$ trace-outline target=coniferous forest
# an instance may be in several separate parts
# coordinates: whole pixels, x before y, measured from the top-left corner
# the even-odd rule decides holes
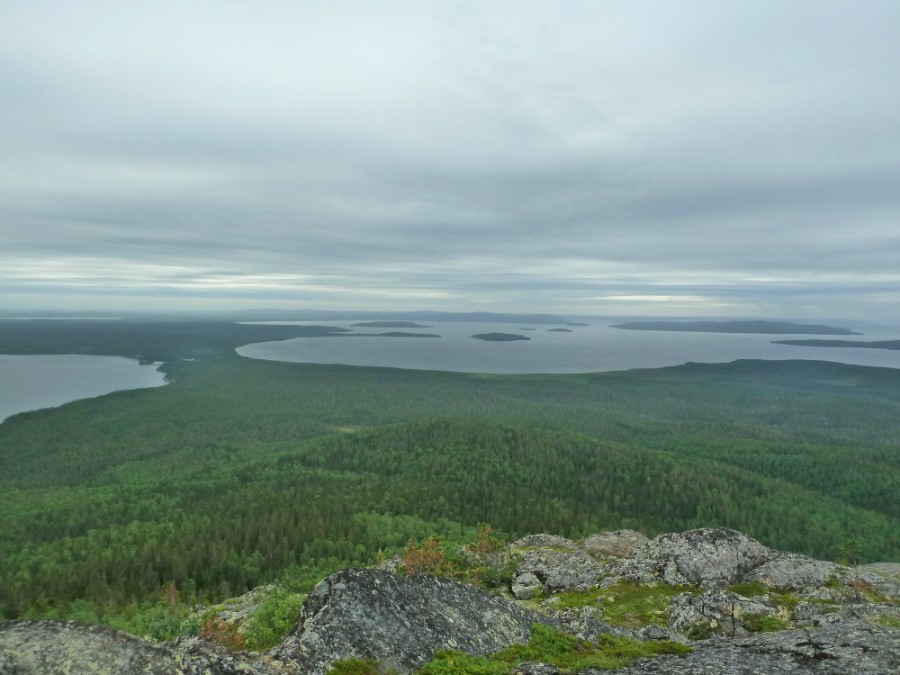
[[[900,560],[900,371],[805,361],[751,361],[598,374],[501,376],[253,361],[233,355],[236,344],[295,336],[300,327],[246,326],[213,322],[174,322],[95,326],[96,322],[19,323],[0,334],[0,353],[101,353],[164,360],[169,386],[125,392],[15,416],[0,425],[0,618],[69,616],[129,627],[171,582],[186,602],[215,602],[276,579],[299,588],[341,565],[370,563],[430,534],[464,542],[481,522],[508,536],[545,531],[573,537],[628,526],[650,535],[702,526],[737,527],[769,546],[837,560],[846,541],[858,541],[864,561]]]

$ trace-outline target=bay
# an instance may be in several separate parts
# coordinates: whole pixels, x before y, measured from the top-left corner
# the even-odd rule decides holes
[[[347,334],[329,337],[308,337],[246,345],[237,349],[238,354],[247,358],[306,363],[390,367],[411,369],[491,373],[580,373],[674,366],[688,362],[719,363],[743,359],[788,360],[797,359],[830,361],[859,365],[900,368],[900,351],[854,348],[812,347],[772,344],[773,340],[830,337],[803,335],[772,335],[626,330],[611,327],[608,323],[595,323],[589,326],[564,326],[460,322],[431,322],[430,327],[402,331],[439,334],[442,338],[382,337]],[[852,340],[890,340],[900,338],[900,324],[849,324],[842,322],[834,324],[852,328],[864,334],[845,338]],[[476,334],[493,332],[510,333],[529,337],[528,341],[490,342],[471,338]],[[328,324],[360,333],[374,333],[372,328],[353,328],[353,321],[337,321]],[[256,323],[312,325],[316,322],[273,321]],[[572,332],[556,332],[561,327]]]
[[[0,422],[12,415],[23,412],[58,406],[75,400],[100,396],[116,391],[161,386],[166,383],[164,374],[154,364],[140,365],[137,361],[123,357],[74,355],[12,355],[0,354]]]

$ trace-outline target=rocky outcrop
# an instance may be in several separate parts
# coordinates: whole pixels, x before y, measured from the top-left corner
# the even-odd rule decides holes
[[[590,555],[600,558],[622,558],[631,554],[649,541],[648,537],[637,531],[625,529],[595,534],[584,539],[581,548]]]
[[[695,584],[706,586],[716,586],[744,581],[749,573],[777,557],[778,553],[739,532],[725,528],[709,529],[704,528],[686,532],[660,535],[632,553],[629,557],[611,564],[605,571],[610,575],[642,583],[662,581],[670,585]]]
[[[512,591],[517,599],[528,599],[542,592],[551,592],[570,589],[585,590],[595,586],[604,567],[596,559],[583,550],[572,540],[553,535],[539,534],[521,538],[510,545],[510,550],[520,561],[512,583]]]
[[[721,675],[776,675],[780,674],[813,675],[890,675],[900,672],[900,631],[884,629],[868,624],[855,623],[851,625],[829,626],[813,630],[793,630],[759,634],[751,637],[731,639],[719,638],[695,644],[695,650],[685,656],[663,656],[615,672],[631,675],[696,675],[700,674]],[[609,671],[595,671],[598,675]]]
[[[837,574],[839,566],[831,562],[817,560],[797,554],[777,552],[772,551],[772,559],[749,571],[743,575],[742,581],[759,581],[770,587],[798,590],[810,589],[824,585],[831,578]]]
[[[70,621],[42,620],[34,621],[6,622],[0,625],[0,672],[4,675],[90,675],[94,674],[189,675],[270,675],[276,672],[248,657],[233,654],[193,638],[193,644],[185,651],[172,646],[158,645],[112,629]]]
[[[402,673],[407,673],[429,661],[439,649],[458,649],[475,655],[488,655],[512,644],[528,642],[533,622],[555,623],[552,619],[471,586],[442,578],[425,575],[402,577],[376,569],[349,569],[332,575],[319,584],[308,597],[299,622],[294,630],[270,655],[275,659],[308,675],[322,675],[334,661],[349,658],[371,658]]]
[[[669,626],[676,631],[689,634],[693,631],[704,635],[719,634],[733,637],[754,632],[744,624],[752,617],[773,616],[779,614],[777,609],[763,603],[755,601],[725,590],[711,590],[701,594],[685,593],[675,597],[672,602],[669,614]]]
[[[894,674],[900,671],[900,628],[888,628],[900,622],[900,564],[880,563],[853,568],[771,549],[733,529],[699,529],[648,540],[629,530],[592,536],[580,543],[553,535],[532,535],[483,557],[466,550],[460,573],[492,571],[515,569],[502,593],[512,592],[518,603],[456,581],[427,575],[399,576],[391,569],[347,569],[330,576],[313,589],[292,632],[269,654],[232,653],[216,643],[190,636],[162,646],[109,629],[66,621],[0,622],[0,675],[51,673],[158,673],[222,675],[323,675],[335,661],[354,657],[375,659],[385,668],[408,674],[431,659],[439,649],[449,648],[483,656],[530,639],[533,622],[544,622],[585,641],[601,644],[615,637],[646,642],[669,640],[690,644],[694,651],[684,656],[660,656],[619,671],[635,675],[693,673],[735,674],[760,673]],[[215,610],[219,619],[239,623],[248,617],[266,593],[259,589]],[[532,662],[518,665],[510,672],[549,675],[560,672],[555,665]]]

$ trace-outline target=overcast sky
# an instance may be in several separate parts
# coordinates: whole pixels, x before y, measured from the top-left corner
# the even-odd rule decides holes
[[[212,1],[0,0],[0,310],[264,307],[537,311],[576,314],[698,315],[896,319],[900,304],[900,1],[833,0],[468,2]]]

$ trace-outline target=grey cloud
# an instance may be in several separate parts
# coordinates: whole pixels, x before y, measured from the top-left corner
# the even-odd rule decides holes
[[[779,2],[669,3],[649,0],[617,5],[575,1],[527,7],[509,2],[308,3],[264,2],[253,7],[213,2],[136,5],[97,1],[80,4],[36,0],[7,3],[0,38],[0,304],[19,305],[65,292],[86,294],[85,304],[141,294],[149,304],[155,294],[222,302],[272,299],[282,303],[380,307],[465,309],[474,304],[518,311],[541,302],[554,311],[639,313],[663,308],[656,302],[584,299],[681,296],[712,313],[804,312],[880,317],[900,266],[900,85],[900,52],[895,39],[900,13],[895,3]]]

